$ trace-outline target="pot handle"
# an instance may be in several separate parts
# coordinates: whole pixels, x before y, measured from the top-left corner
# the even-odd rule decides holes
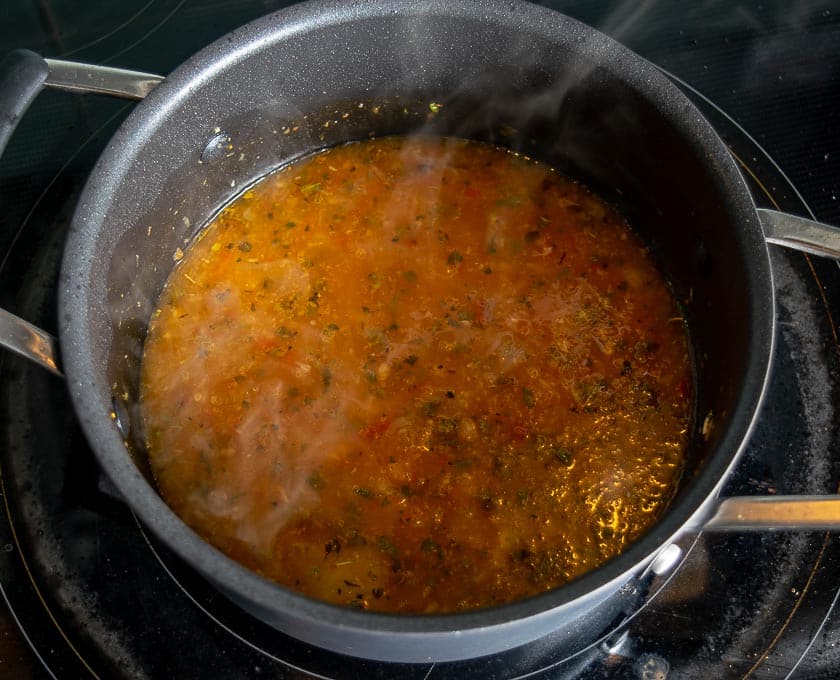
[[[820,530],[835,531],[840,530],[840,496],[823,495],[805,496],[792,495],[788,496],[738,496],[726,498],[719,502],[713,514],[702,525],[703,531],[753,531],[782,530]]]
[[[712,515],[704,520],[700,526],[704,531],[799,530],[840,530],[840,496],[792,496],[731,497],[720,500]],[[786,213],[759,207],[757,211],[767,242],[810,254],[840,259],[840,228]]]
[[[91,93],[142,101],[165,77],[149,73],[89,64],[51,59],[44,59],[49,68],[49,74],[43,86],[84,94]]]
[[[138,100],[144,98],[164,78],[153,74],[44,58],[29,50],[16,50],[9,53],[0,64],[0,155],[4,152],[9,140],[21,118],[43,87],[49,87],[83,93],[94,93]],[[55,337],[5,310],[0,309],[0,346],[7,348],[60,376],[58,344]]]
[[[767,242],[815,255],[840,259],[840,228],[782,212],[760,208],[757,211]]]
[[[0,345],[36,363],[58,376],[63,376],[59,365],[59,352],[57,340],[54,336],[29,323],[17,316],[0,308]]]

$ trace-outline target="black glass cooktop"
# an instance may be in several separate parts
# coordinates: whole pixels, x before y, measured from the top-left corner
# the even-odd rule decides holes
[[[0,677],[427,678],[835,678],[840,670],[840,536],[818,532],[700,534],[683,537],[678,567],[652,581],[633,608],[593,639],[570,643],[549,638],[495,657],[448,664],[394,665],[347,658],[296,642],[244,614],[147,535],[99,472],[78,426],[62,381],[2,351],[0,371]],[[831,2],[601,2],[543,2],[604,30],[661,67],[691,96],[722,134],[746,175],[758,202],[840,225],[840,6]],[[726,485],[725,494],[837,493],[840,473],[840,273],[837,263],[773,249],[772,258],[778,302],[777,354],[769,394],[747,452]],[[95,97],[45,91],[26,115],[0,164],[0,305],[51,331],[55,330],[55,286],[66,227],[87,173],[131,104]],[[47,55],[166,74],[199,48],[237,26],[286,4],[269,0],[125,0],[121,3],[67,0],[6,0],[0,12],[0,53],[23,46]]]

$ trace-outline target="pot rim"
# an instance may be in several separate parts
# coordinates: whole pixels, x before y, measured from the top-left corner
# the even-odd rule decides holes
[[[270,601],[282,606],[292,616],[318,620],[336,627],[412,635],[499,627],[526,618],[539,617],[590,593],[608,590],[652,560],[656,553],[708,514],[707,500],[718,493],[724,479],[748,440],[766,388],[775,338],[774,294],[768,251],[749,190],[722,140],[685,95],[657,68],[601,32],[549,9],[523,2],[487,0],[454,3],[447,0],[385,0],[376,3],[335,0],[310,0],[253,21],[212,43],[179,66],[137,107],[120,127],[90,175],[74,216],[60,278],[59,323],[63,360],[69,388],[83,428],[102,467],[144,525],[166,545],[210,579],[222,583],[256,603]],[[696,147],[704,150],[718,188],[730,212],[744,225],[758,277],[765,282],[752,296],[761,328],[752,328],[750,360],[744,382],[758,387],[740,395],[731,417],[733,423],[698,473],[655,525],[618,556],[557,589],[497,607],[458,613],[402,615],[357,610],[314,600],[254,574],[207,543],[174,514],[135,466],[109,414],[112,408],[94,388],[103,346],[87,313],[98,292],[91,289],[90,276],[95,251],[103,246],[97,239],[111,190],[118,184],[123,169],[119,157],[124,146],[139,144],[152,133],[158,121],[220,70],[271,47],[287,38],[344,22],[399,16],[409,18],[432,14],[498,23],[508,30],[527,31],[547,38],[570,31],[581,47],[599,55],[603,66],[612,72],[629,62],[635,66],[629,74],[621,69],[621,78],[648,99],[656,101],[660,111]]]

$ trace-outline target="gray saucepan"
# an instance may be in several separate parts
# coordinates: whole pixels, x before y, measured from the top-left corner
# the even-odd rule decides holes
[[[596,30],[552,11],[515,0],[383,0],[360,1],[313,0],[260,19],[211,44],[166,77],[45,60],[29,52],[15,53],[6,61],[0,86],[0,140],[4,145],[19,116],[43,85],[142,99],[104,150],[79,200],[67,240],[59,284],[60,369],[55,339],[6,313],[2,325],[5,345],[64,374],[82,427],[99,462],[128,505],[157,538],[243,608],[279,630],[326,649],[366,658],[413,662],[474,657],[510,649],[548,635],[572,637],[593,621],[609,622],[623,606],[622,597],[652,569],[662,568],[670,546],[682,535],[702,529],[840,528],[840,500],[836,497],[718,498],[722,482],[747,442],[766,387],[774,350],[774,292],[768,241],[836,257],[840,252],[837,229],[787,215],[758,210],[722,139],[680,91],[653,66]],[[319,148],[372,135],[409,134],[420,131],[492,141],[548,162],[616,203],[648,245],[682,305],[693,347],[695,409],[684,475],[671,504],[655,525],[620,556],[563,587],[506,606],[449,615],[383,615],[316,602],[263,579],[221,554],[187,527],[159,497],[145,463],[135,412],[142,341],[157,293],[173,265],[173,252],[185,247],[208,218],[246,186],[283,163]]]

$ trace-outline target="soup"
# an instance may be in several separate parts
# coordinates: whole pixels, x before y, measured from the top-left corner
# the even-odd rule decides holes
[[[212,544],[254,571],[313,598],[371,610],[408,613],[450,612],[502,604],[562,585],[618,554],[656,520],[669,501],[680,476],[687,439],[691,379],[685,325],[667,285],[622,217],[588,190],[539,162],[479,142],[419,137],[370,140],[335,147],[286,166],[249,189],[223,210],[182,254],[161,295],[144,346],[140,396],[149,458],[161,494],[179,516]]]

